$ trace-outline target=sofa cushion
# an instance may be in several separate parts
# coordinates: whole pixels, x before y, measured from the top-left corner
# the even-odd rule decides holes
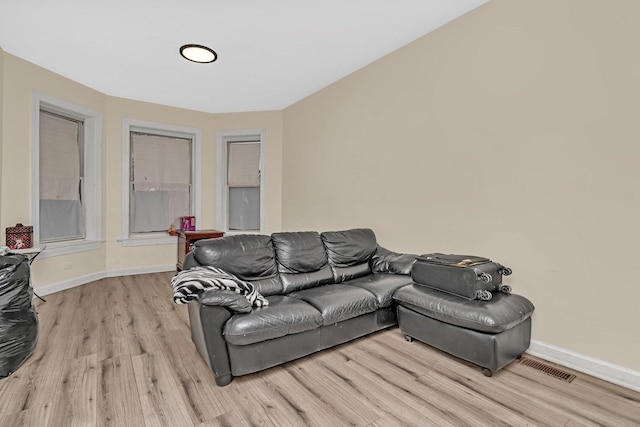
[[[371,260],[371,268],[374,273],[379,272],[386,272],[409,275],[411,274],[413,265],[419,255],[409,254],[401,254],[390,251],[378,244],[376,251]]]
[[[332,285],[325,285],[303,290],[289,294],[290,297],[297,298],[309,303],[322,313],[322,325],[329,325],[375,311],[378,307],[378,302],[375,296],[370,292],[357,287],[341,284],[334,284]]]
[[[223,333],[226,341],[230,344],[237,345],[246,345],[318,328],[322,323],[322,314],[311,305],[302,300],[281,295],[267,297],[269,305],[246,314],[235,314],[226,322]]]
[[[460,297],[423,286],[413,284],[398,289],[394,295],[394,299],[400,305],[431,318],[453,325],[481,332],[499,333],[512,328],[530,317],[534,310],[533,304],[527,299],[519,295],[513,294],[508,295],[500,292],[494,293],[491,301],[469,300]]]
[[[252,282],[260,294],[267,296],[282,293],[282,286],[278,273],[273,245],[269,236],[261,235],[236,235],[219,238],[195,241],[194,257],[198,264],[217,267],[234,275],[244,280]]]
[[[370,292],[376,297],[379,307],[387,307],[391,305],[393,301],[393,295],[396,290],[408,284],[412,283],[411,277],[407,275],[402,275],[383,273],[376,273],[343,282],[344,285],[349,285],[364,289]]]
[[[278,269],[285,293],[309,288],[328,283],[333,283],[333,274],[329,266],[326,251],[320,236],[317,232],[283,232],[271,234],[272,240],[275,250]]]
[[[322,239],[327,251],[328,260],[333,272],[336,283],[365,275],[371,273],[369,262],[376,250],[377,244],[374,232],[370,229],[361,228],[332,232],[325,232],[321,234]]]

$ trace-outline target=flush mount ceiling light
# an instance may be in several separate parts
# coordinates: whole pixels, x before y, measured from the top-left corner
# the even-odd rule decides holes
[[[216,52],[209,48],[205,46],[194,44],[183,45],[180,49],[180,54],[187,60],[199,63],[210,63],[216,61],[217,57]]]

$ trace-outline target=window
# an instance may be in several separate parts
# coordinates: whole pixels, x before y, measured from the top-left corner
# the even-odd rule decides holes
[[[198,217],[199,198],[196,191],[198,178],[196,159],[199,159],[200,131],[191,129],[150,123],[125,120],[124,129],[124,158],[125,162],[124,191],[125,196],[123,215],[123,245],[134,245],[175,243],[175,239],[167,235],[166,231],[172,224],[179,229],[179,217],[192,215]]]
[[[85,229],[83,213],[83,184],[84,170],[83,153],[84,149],[83,136],[84,121],[55,113],[41,108],[40,112],[39,207],[40,214],[39,223],[40,237],[39,242],[44,243],[85,239]]]
[[[260,231],[260,142],[236,142],[228,141],[227,146],[227,158],[228,218],[228,230],[233,231]]]
[[[218,222],[217,227],[228,232],[262,232],[264,221],[263,215],[264,185],[263,167],[264,149],[264,131],[250,131],[223,132],[218,134],[218,207]]]
[[[101,246],[101,114],[83,107],[39,93],[34,92],[32,99],[33,118],[32,122],[33,174],[32,181],[34,236],[35,244],[48,246],[46,251],[41,256],[46,257],[97,249]]]
[[[142,133],[138,132],[131,132],[130,159],[130,233],[160,232],[167,230],[171,224],[179,227],[179,217],[191,215],[191,179],[192,139]]]

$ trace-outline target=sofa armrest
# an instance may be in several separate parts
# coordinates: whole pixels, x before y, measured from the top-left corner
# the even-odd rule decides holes
[[[386,249],[379,245],[378,245],[374,254],[371,259],[371,268],[372,272],[381,272],[401,274],[407,275],[411,274],[411,270],[417,256],[413,254],[404,254],[396,253]]]
[[[183,270],[187,270],[191,268],[201,266],[202,264],[197,261],[194,255],[194,251],[191,251],[185,255],[183,262]]]
[[[201,294],[198,299],[199,303],[206,306],[218,306],[225,307],[235,313],[247,313],[251,312],[252,308],[251,304],[246,297],[233,291],[216,289],[209,289]]]
[[[217,386],[224,386],[230,383],[232,379],[229,356],[226,342],[223,336],[223,329],[226,322],[231,316],[232,313],[227,308],[220,306],[207,306],[195,301],[188,304],[188,308],[190,323],[192,340],[201,356],[205,361],[214,374]]]

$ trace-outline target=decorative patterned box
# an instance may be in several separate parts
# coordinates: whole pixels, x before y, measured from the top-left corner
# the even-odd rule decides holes
[[[184,217],[180,217],[181,226],[181,230],[184,231],[195,231],[196,229],[196,221],[195,216],[182,216]]]
[[[22,249],[31,248],[33,243],[33,226],[25,226],[19,222],[15,227],[6,227],[6,245],[11,249]]]

